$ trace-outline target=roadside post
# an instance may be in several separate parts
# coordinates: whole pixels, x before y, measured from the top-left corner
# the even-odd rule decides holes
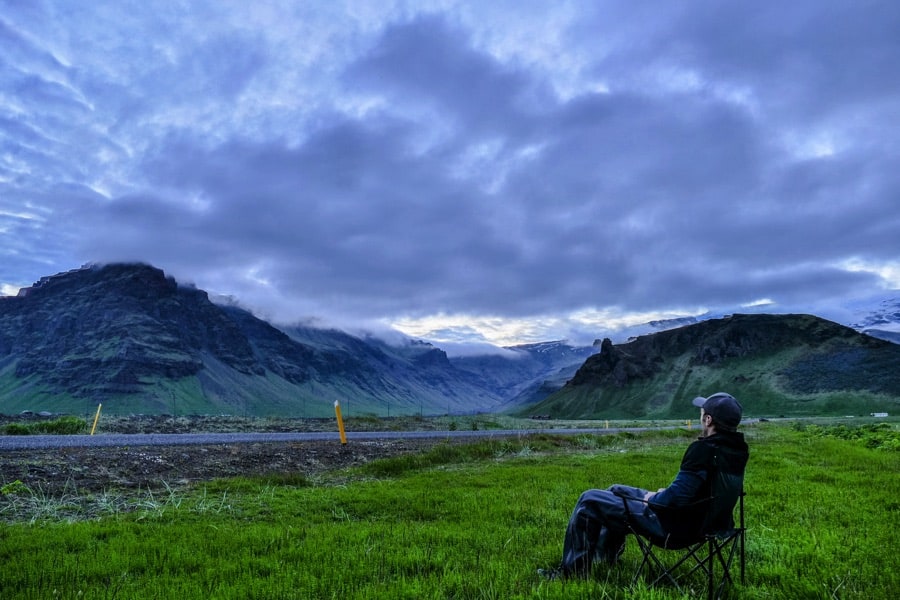
[[[336,400],[334,403],[336,416],[337,421],[342,445],[346,445],[347,441],[339,401]]]
[[[102,403],[99,403],[98,406],[93,423],[91,430],[90,435],[94,435],[95,431],[99,418],[102,406]]]

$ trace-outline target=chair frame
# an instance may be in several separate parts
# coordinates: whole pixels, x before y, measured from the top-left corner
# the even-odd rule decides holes
[[[745,549],[746,530],[744,506],[745,491],[742,487],[738,495],[739,517],[738,525],[724,532],[706,532],[691,543],[674,547],[668,547],[644,534],[632,525],[631,518],[627,522],[628,529],[635,537],[643,556],[632,578],[632,585],[636,584],[645,571],[656,570],[655,577],[645,579],[650,588],[662,583],[669,583],[681,593],[685,592],[683,582],[698,572],[702,572],[707,582],[707,598],[711,600],[721,598],[727,584],[734,585],[730,570],[735,557],[739,553],[740,581],[744,585],[746,568]],[[654,552],[654,547],[670,551],[680,551],[684,553],[671,566],[667,566]],[[627,515],[631,514],[628,505],[628,500],[637,500],[633,497],[621,496]],[[722,574],[718,581],[716,576],[717,566],[721,567]],[[712,498],[700,500],[700,504],[710,502]]]

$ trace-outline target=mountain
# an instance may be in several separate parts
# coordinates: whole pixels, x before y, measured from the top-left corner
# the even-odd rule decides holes
[[[880,300],[874,308],[868,308],[863,316],[857,321],[852,324],[853,328],[874,337],[900,344],[900,299],[892,298]]]
[[[728,390],[742,401],[746,415],[819,414],[854,414],[900,410],[900,346],[858,332],[852,328],[809,315],[736,314],[639,337],[627,343],[616,345],[604,338],[600,352],[588,358],[564,387],[540,402],[527,408],[527,412],[570,418],[691,418],[697,413],[689,401],[695,396]]]
[[[102,402],[105,412],[130,413],[333,416],[333,401],[340,400],[346,414],[390,415],[501,412],[561,417],[690,417],[693,410],[683,404],[691,395],[723,389],[748,396],[748,407],[759,414],[897,411],[898,383],[897,345],[874,339],[900,330],[900,302],[884,300],[877,310],[862,313],[856,326],[872,336],[815,317],[800,315],[737,315],[721,318],[694,317],[649,323],[629,330],[630,342],[616,345],[607,339],[590,347],[575,347],[561,341],[513,346],[478,356],[451,356],[429,343],[406,338],[389,343],[376,337],[302,325],[277,327],[232,304],[213,303],[205,291],[175,281],[156,268],[141,264],[90,266],[43,278],[14,297],[0,297],[0,413],[36,411],[91,413]],[[852,410],[844,399],[853,396]]]
[[[238,307],[213,304],[205,291],[181,285],[158,269],[141,263],[86,267],[44,278],[14,297],[0,297],[0,412],[10,413],[25,410],[88,412],[100,402],[105,413],[186,413],[315,416],[332,416],[335,399],[358,414],[428,414],[495,410],[503,398],[476,382],[470,374],[454,367],[442,350],[420,341],[398,348],[365,341],[342,332],[299,327],[279,329]]]

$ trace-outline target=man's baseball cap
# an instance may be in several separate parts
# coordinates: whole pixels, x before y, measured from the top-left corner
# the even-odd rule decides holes
[[[719,392],[707,397],[695,397],[692,405],[702,408],[705,413],[711,415],[719,429],[726,431],[735,431],[742,418],[742,406],[734,397],[727,393]]]

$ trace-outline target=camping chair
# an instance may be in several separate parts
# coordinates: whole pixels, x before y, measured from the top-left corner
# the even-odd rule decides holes
[[[634,534],[643,556],[632,580],[632,586],[646,572],[656,572],[645,579],[651,587],[661,583],[670,583],[682,594],[688,581],[698,572],[705,575],[708,599],[720,598],[727,584],[734,585],[730,571],[735,556],[739,553],[740,579],[744,584],[745,568],[745,534],[743,474],[726,473],[718,453],[715,459],[716,471],[711,474],[711,496],[687,506],[678,508],[656,507],[650,500],[649,505],[658,514],[669,510],[666,521],[684,524],[663,536],[644,530],[641,526],[641,520],[634,518],[628,503],[637,500],[646,504],[644,500],[617,493],[623,500],[629,532]],[[671,567],[665,564],[675,557],[664,560],[653,551],[657,549],[682,551]],[[739,512],[738,527],[734,526],[733,513],[737,504]],[[690,523],[702,523],[699,528],[689,528]],[[721,569],[721,577],[715,575]]]

